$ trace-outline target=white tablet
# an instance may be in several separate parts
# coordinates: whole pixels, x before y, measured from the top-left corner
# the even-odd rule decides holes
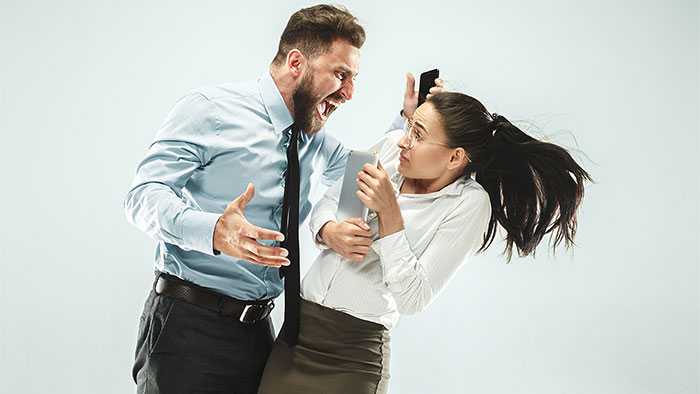
[[[341,192],[339,199],[338,208],[336,215],[337,222],[340,222],[352,217],[361,218],[366,222],[367,220],[368,209],[357,196],[356,193],[359,190],[356,181],[358,172],[361,172],[363,166],[368,163],[377,166],[378,156],[375,149],[369,152],[365,151],[352,150],[348,158],[345,170]]]

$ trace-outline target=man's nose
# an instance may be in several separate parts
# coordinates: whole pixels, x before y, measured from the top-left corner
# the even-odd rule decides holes
[[[353,95],[354,89],[354,81],[351,80],[353,79],[348,78],[349,81],[343,85],[340,91],[340,92],[342,96],[346,101],[351,100]]]

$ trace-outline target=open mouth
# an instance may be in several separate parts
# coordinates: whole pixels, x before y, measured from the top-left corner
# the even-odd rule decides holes
[[[339,104],[332,101],[326,99],[317,105],[317,112],[322,121],[327,120],[331,113],[335,111]]]

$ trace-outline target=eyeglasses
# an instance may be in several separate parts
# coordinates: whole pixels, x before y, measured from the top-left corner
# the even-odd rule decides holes
[[[430,141],[425,140],[424,136],[420,135],[415,126],[414,122],[412,118],[407,118],[404,127],[404,134],[408,142],[407,149],[411,149],[417,144],[426,144],[437,145],[446,147],[451,148],[448,144],[440,142]]]

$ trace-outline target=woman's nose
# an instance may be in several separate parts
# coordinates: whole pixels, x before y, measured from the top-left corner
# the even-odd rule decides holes
[[[408,141],[408,139],[404,133],[398,141],[397,146],[402,149],[406,150],[410,149]]]

